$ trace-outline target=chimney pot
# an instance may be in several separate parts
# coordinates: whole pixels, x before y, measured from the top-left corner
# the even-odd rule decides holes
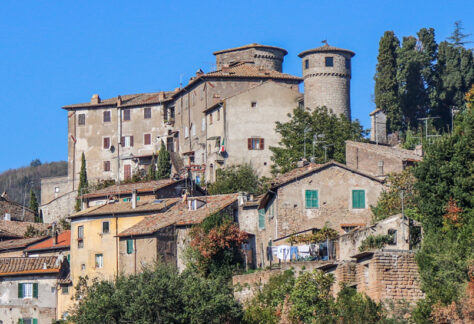
[[[97,94],[93,94],[91,100],[91,104],[99,104],[101,101],[100,96]]]
[[[137,189],[133,189],[132,192],[132,209],[135,209],[137,204]]]

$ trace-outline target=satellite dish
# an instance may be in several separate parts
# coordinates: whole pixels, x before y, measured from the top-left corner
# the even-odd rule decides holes
[[[109,149],[110,152],[113,153],[114,153],[115,149],[115,146],[113,145],[111,145]]]

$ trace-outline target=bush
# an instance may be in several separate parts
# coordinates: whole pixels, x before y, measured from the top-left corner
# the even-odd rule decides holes
[[[386,244],[390,243],[393,239],[394,238],[390,235],[370,235],[364,239],[361,243],[359,250],[361,252],[367,251],[373,249],[379,249],[383,248]]]

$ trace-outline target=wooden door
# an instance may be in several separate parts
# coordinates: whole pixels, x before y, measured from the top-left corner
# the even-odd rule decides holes
[[[124,179],[126,180],[131,178],[131,165],[124,165]]]

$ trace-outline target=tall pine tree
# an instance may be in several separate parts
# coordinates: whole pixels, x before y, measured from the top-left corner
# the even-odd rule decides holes
[[[402,127],[402,113],[398,97],[397,66],[397,51],[400,46],[398,38],[395,35],[393,31],[386,31],[380,41],[379,46],[378,62],[377,64],[375,78],[375,105],[379,108],[387,115],[388,123],[387,127],[389,132],[399,131]]]
[[[155,156],[153,153],[152,159],[147,171],[147,181],[156,180],[156,161]]]
[[[30,188],[30,199],[29,208],[34,212],[35,222],[38,222],[38,210],[39,206],[37,198],[35,193],[32,188],[31,190]]]
[[[86,166],[86,162],[85,155],[86,154],[82,153],[81,160],[80,178],[79,182],[78,193],[78,198],[76,199],[76,203],[75,210],[80,212],[81,208],[81,201],[80,196],[84,194],[88,193],[88,184]]]
[[[161,145],[160,150],[158,156],[158,162],[156,174],[156,178],[159,179],[165,179],[170,177],[171,173],[171,160],[169,152],[167,150],[163,141],[161,141]]]

